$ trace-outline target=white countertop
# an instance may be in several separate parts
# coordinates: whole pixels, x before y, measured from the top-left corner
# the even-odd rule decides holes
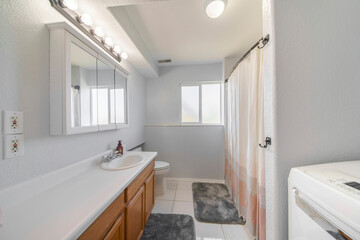
[[[145,160],[142,164],[130,169],[118,171],[107,171],[100,168],[99,162],[104,153],[92,158],[73,165],[30,181],[4,190],[0,192],[0,207],[3,213],[3,225],[0,229],[0,239],[10,240],[29,239],[43,240],[54,239],[75,239],[81,235],[91,224],[111,203],[136,177],[158,154],[155,152],[128,152],[127,154],[137,154],[143,156]]]

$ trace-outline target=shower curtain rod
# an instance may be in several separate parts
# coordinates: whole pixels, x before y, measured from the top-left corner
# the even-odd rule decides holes
[[[257,47],[260,49],[264,48],[269,41],[270,39],[269,33],[265,38],[262,38],[247,51],[237,62],[234,66],[229,76],[231,76],[231,75],[240,63],[249,55],[251,51]],[[226,85],[226,82],[227,84],[229,78],[224,81]],[[260,43],[262,43],[262,46],[259,46]]]

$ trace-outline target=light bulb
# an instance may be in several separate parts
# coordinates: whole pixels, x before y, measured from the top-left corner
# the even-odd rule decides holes
[[[105,40],[105,44],[109,46],[110,47],[114,46],[113,45],[113,42],[111,38],[112,37],[106,37]]]
[[[81,22],[88,26],[91,26],[93,23],[92,17],[87,13],[83,13],[85,14],[82,14],[80,18]]]
[[[120,55],[121,59],[125,59],[124,60],[128,59],[128,54],[127,53],[123,51],[123,53],[122,51]]]
[[[216,18],[218,17],[224,12],[227,1],[228,0],[206,0],[205,3],[205,8],[207,15],[211,18]]]
[[[98,27],[95,27],[94,31],[93,31],[95,35],[101,38],[104,37],[104,33],[101,27],[97,26]]]
[[[113,51],[118,54],[122,53],[121,52],[121,48],[117,45],[116,44],[113,48]]]
[[[63,5],[71,10],[76,11],[78,8],[78,1],[76,0],[63,0]]]

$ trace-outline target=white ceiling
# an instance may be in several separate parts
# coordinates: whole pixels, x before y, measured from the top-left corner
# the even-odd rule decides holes
[[[135,29],[141,41],[144,46],[140,47],[143,53],[151,55],[154,60],[166,59],[170,58],[174,62],[169,65],[175,65],[199,63],[219,62],[226,57],[235,56],[239,56],[246,52],[254,43],[262,37],[262,0],[229,0],[223,15],[216,19],[212,19],[207,16],[203,6],[205,0],[162,0],[158,1],[152,0],[100,0],[108,3],[107,6],[118,6],[110,8],[110,10],[121,26],[127,25],[130,26],[128,22],[123,21],[124,17],[119,15],[128,14],[127,19],[131,22],[131,26]],[[124,6],[130,2],[134,5]]]

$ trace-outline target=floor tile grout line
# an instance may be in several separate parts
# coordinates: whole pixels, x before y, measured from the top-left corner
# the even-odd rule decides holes
[[[171,214],[174,214],[173,211],[175,203],[175,201],[172,201]]]
[[[176,188],[173,201],[177,200],[176,199],[177,190]]]
[[[223,224],[220,224],[222,231],[224,239],[225,240],[226,240],[226,237],[225,232],[223,228]]]
[[[176,181],[176,187],[173,201],[171,211],[172,215],[173,213],[174,206],[175,204],[176,194],[178,186],[178,181]]]

